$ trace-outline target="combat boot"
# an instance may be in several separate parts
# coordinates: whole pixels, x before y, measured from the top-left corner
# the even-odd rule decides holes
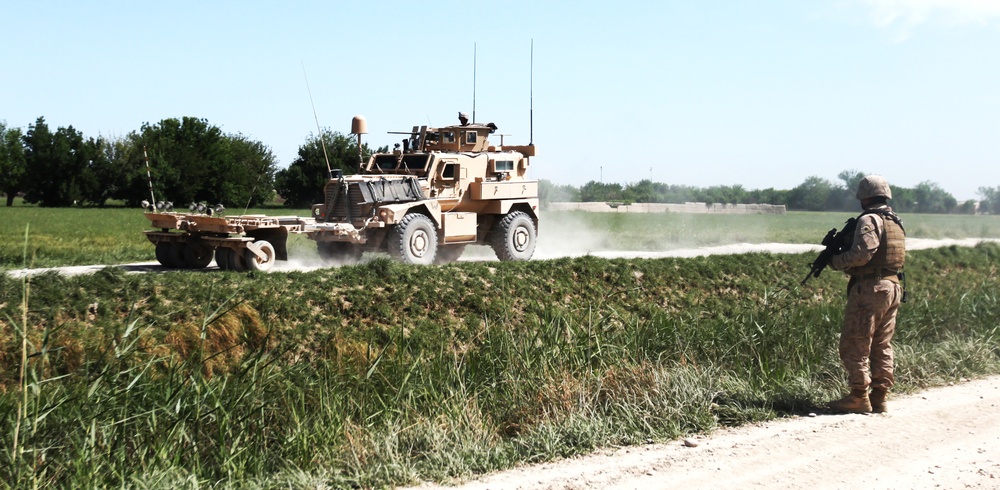
[[[886,399],[887,401],[888,390],[885,388],[873,388],[869,396],[871,407],[873,413],[884,413],[888,412]]]
[[[869,413],[873,410],[866,390],[856,389],[852,389],[851,393],[840,399],[828,403],[829,408],[835,412],[842,413]]]

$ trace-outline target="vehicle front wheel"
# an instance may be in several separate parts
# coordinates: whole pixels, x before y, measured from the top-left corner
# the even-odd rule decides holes
[[[435,224],[428,216],[417,213],[412,213],[403,217],[401,221],[393,227],[389,234],[388,246],[390,255],[395,259],[405,263],[420,265],[429,265],[433,263],[437,252],[438,240]]]
[[[497,257],[503,261],[522,261],[530,259],[535,249],[537,232],[533,221],[530,216],[522,211],[514,211],[504,216],[502,220],[495,227],[491,240],[491,244]]]

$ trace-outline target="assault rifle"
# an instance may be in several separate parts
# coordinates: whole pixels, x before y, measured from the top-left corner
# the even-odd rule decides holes
[[[804,285],[810,277],[818,277],[822,271],[830,262],[833,256],[848,249],[852,245],[857,219],[852,217],[845,222],[845,226],[838,232],[836,228],[830,230],[820,243],[826,247],[810,265],[811,269],[809,273],[799,284]]]

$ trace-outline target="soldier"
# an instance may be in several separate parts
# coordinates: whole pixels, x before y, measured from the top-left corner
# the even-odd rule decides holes
[[[900,284],[905,255],[905,233],[900,219],[887,204],[892,194],[888,183],[882,176],[868,175],[860,181],[856,195],[864,211],[859,217],[850,249],[833,257],[830,264],[833,269],[843,271],[850,276],[847,301],[840,339],[839,353],[848,375],[848,382],[851,392],[847,396],[829,403],[829,407],[836,412],[854,413],[887,412],[887,393],[894,383],[894,365],[893,352],[890,342],[895,329],[897,312],[903,297],[903,290]]]

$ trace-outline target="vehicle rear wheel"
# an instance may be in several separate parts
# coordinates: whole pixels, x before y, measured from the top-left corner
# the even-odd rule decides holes
[[[181,268],[184,264],[183,251],[184,253],[183,244],[178,242],[158,242],[155,247],[155,254],[158,262],[165,267],[170,268]]]
[[[436,229],[434,223],[428,216],[418,213],[412,213],[407,215],[390,230],[388,246],[390,255],[397,260],[406,263],[420,265],[431,265],[434,261],[438,246]]]
[[[187,243],[183,248],[183,253],[184,265],[189,268],[198,269],[205,268],[212,261],[214,248],[202,242]]]
[[[344,242],[317,242],[317,250],[320,257],[324,262],[339,265],[353,264],[359,262],[363,254],[363,250],[361,246],[355,244]]]
[[[248,270],[259,271],[267,271],[272,268],[276,260],[276,254],[273,245],[264,240],[258,240],[252,243],[258,247],[265,256],[263,259],[255,254],[249,247],[245,252],[245,260]]]
[[[461,256],[466,248],[466,244],[458,244],[456,245],[443,245],[438,248],[437,256],[434,261],[435,264],[445,264],[457,261]]]
[[[530,259],[535,249],[537,232],[533,221],[530,216],[522,211],[514,211],[504,216],[493,231],[491,242],[493,248],[498,258],[503,261],[522,261]]]
[[[215,253],[215,257],[216,265],[222,270],[230,270],[230,256],[232,249],[225,247],[216,247]]]

